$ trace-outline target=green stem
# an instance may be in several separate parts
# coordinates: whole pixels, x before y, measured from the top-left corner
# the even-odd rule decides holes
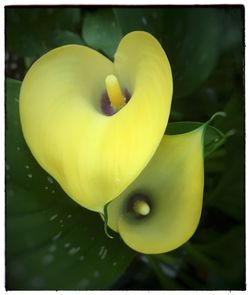
[[[115,238],[109,234],[108,231],[108,206],[110,203],[111,202],[107,203],[104,207],[104,213],[101,213],[102,217],[103,215],[104,223],[104,231],[107,236],[111,239]]]

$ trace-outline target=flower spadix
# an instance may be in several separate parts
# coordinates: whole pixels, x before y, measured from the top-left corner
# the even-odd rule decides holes
[[[203,134],[207,124],[191,132],[177,135],[165,135],[162,140],[155,154],[147,166],[133,183],[118,197],[108,205],[108,224],[111,228],[119,233],[126,244],[135,250],[142,253],[151,254],[161,253],[173,250],[181,245],[191,237],[196,229],[200,218],[202,206],[204,179],[203,152]]]
[[[69,45],[57,48],[47,53],[34,63],[28,72],[22,84],[20,96],[20,114],[23,133],[30,150],[36,159],[45,170],[55,178],[69,196],[81,205],[91,210],[102,212],[104,205],[116,197],[139,175],[151,158],[159,145],[167,123],[170,109],[172,94],[172,78],[170,66],[166,55],[157,40],[149,34],[144,32],[134,32],[125,36],[119,44],[113,63],[101,54],[87,47],[78,45]]]

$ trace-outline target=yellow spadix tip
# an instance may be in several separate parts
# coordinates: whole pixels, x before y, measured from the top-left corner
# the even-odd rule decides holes
[[[106,88],[111,105],[111,106],[117,110],[121,109],[126,103],[119,84],[118,80],[116,76],[112,74],[111,74],[107,76],[105,80]]]
[[[144,201],[139,200],[135,201],[135,202],[133,206],[133,211],[138,214],[141,215],[145,216],[149,214],[150,212],[150,206]]]

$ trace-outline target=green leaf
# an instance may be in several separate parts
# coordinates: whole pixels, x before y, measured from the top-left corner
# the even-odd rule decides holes
[[[20,57],[38,57],[50,50],[61,45],[72,43],[79,43],[82,38],[74,33],[67,33],[76,28],[80,22],[80,8],[62,8],[58,9],[52,8],[16,8],[8,7],[6,10],[6,41],[8,50]]]
[[[194,91],[202,82],[206,80],[216,65],[220,52],[220,42],[223,37],[222,33],[223,25],[222,16],[224,13],[220,10],[212,8],[153,8],[118,8],[114,9],[116,17],[121,26],[123,34],[136,30],[143,30],[152,33],[159,41],[167,53],[173,73],[174,85],[174,97],[183,97],[188,95]]]
[[[224,10],[223,23],[224,21],[224,29],[223,33],[224,33],[222,46],[223,45],[223,50],[227,51],[233,48],[238,47],[242,47],[242,44],[244,36],[244,10],[243,6],[239,7],[240,6],[236,7],[235,7]]]
[[[193,265],[207,276],[206,285],[202,285],[204,289],[244,289],[244,275],[245,269],[244,260],[245,256],[244,241],[244,229],[240,226],[236,226],[227,232],[222,234],[217,239],[212,239],[209,243],[195,244],[190,243],[185,246],[188,253],[187,258],[190,262]]]
[[[234,136],[229,137],[225,145],[226,151],[224,160],[225,164],[225,168],[224,172],[220,177],[217,185],[209,196],[206,201],[206,205],[218,208],[223,212],[239,221],[244,221],[245,215],[245,160],[244,123],[244,100],[240,94],[234,94],[226,106],[225,111],[227,115],[226,119],[216,118],[215,123],[217,127],[226,132],[234,131]]]
[[[51,37],[51,40],[49,44],[51,48],[55,48],[56,47],[65,45],[70,44],[77,44],[81,45],[85,44],[83,40],[80,36],[75,33],[71,32],[72,31],[63,30],[61,31],[59,30],[52,33],[50,39]]]
[[[225,135],[220,131],[216,128],[209,125],[206,128],[205,132],[204,143],[204,149],[205,157],[209,156],[212,153],[218,148],[225,142]],[[200,126],[204,125],[204,123],[196,122],[190,122],[186,121],[188,122],[179,122],[169,123],[167,127],[166,133],[170,135],[172,135],[184,133],[189,132],[200,127]]]
[[[161,260],[158,255],[146,255],[144,258],[149,265],[154,271],[160,282],[163,289],[168,290],[177,290],[184,289],[178,282],[175,278],[176,278],[178,272],[179,264],[177,263],[171,264]]]
[[[109,58],[113,59],[113,57],[120,40],[122,37],[121,31],[119,25],[116,20],[112,10],[108,8],[100,9],[96,11],[90,12],[85,17],[82,30],[82,34],[83,38],[89,46],[95,48],[93,49],[99,50],[106,54]]]
[[[68,290],[83,289],[94,290],[110,288],[112,285],[125,270],[135,254],[116,236],[111,240],[105,235],[102,221],[99,214],[86,210],[74,202],[64,193],[60,187],[35,161],[26,145],[22,135],[19,119],[18,102],[20,86],[20,82],[12,80],[7,80],[6,85],[6,264],[6,282],[8,290],[32,290],[63,289]]]

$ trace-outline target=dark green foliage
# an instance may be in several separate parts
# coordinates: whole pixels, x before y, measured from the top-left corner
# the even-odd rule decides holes
[[[6,105],[7,109],[6,120],[6,185],[6,228],[7,288],[11,290],[35,289],[104,289],[109,287],[127,267],[134,254],[117,236],[112,240],[105,235],[101,218],[98,214],[85,210],[70,199],[55,182],[35,161],[25,143],[21,130],[18,111],[18,103],[19,91],[21,83],[13,80],[6,80]]]
[[[118,23],[112,10],[110,9],[100,9],[94,12],[89,12],[84,19],[82,31],[82,35],[87,44],[91,47],[95,49],[99,50],[106,55],[111,59],[113,59],[114,54],[122,36],[121,28]]]
[[[11,8],[6,8],[6,19],[7,23],[6,28],[6,38],[8,50],[15,53],[16,55],[24,57],[33,57],[37,58],[49,50],[55,47],[71,43],[83,44],[83,42],[76,32],[76,29],[79,25],[81,21],[81,12],[79,8],[63,8],[59,9],[53,8],[19,8],[15,9]]]

